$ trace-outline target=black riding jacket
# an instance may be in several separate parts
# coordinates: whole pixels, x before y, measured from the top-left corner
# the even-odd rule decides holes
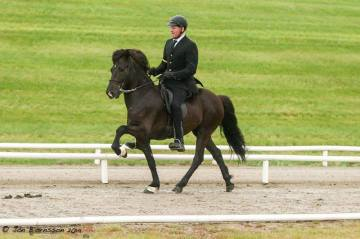
[[[196,43],[191,40],[185,35],[177,44],[174,48],[172,48],[173,38],[166,41],[163,54],[163,59],[159,66],[156,69],[156,74],[161,74],[167,71],[174,72],[175,79],[169,79],[165,80],[164,84],[171,88],[182,88],[186,90],[190,90],[192,92],[196,92],[196,87],[195,82],[193,77],[196,72],[197,67],[198,63],[198,51]]]

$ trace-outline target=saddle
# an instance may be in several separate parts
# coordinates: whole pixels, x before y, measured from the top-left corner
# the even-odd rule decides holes
[[[167,110],[168,114],[171,114],[171,106],[173,99],[173,95],[172,91],[168,89],[162,84],[160,84],[160,91],[161,97],[165,106],[166,110]],[[182,117],[182,118],[186,118],[185,117],[187,113],[187,109],[186,102],[182,104],[181,103]],[[186,98],[189,99],[189,98],[190,97]]]
[[[161,79],[159,84],[160,88],[160,94],[168,114],[171,114],[171,106],[173,99],[173,95],[172,91],[166,88],[164,84],[163,85]],[[196,86],[198,84],[204,87],[202,83],[197,79],[194,77],[193,77],[195,82],[195,86],[194,86],[196,90],[191,92],[192,91],[188,91],[188,96],[187,94],[186,101],[187,101],[197,94],[198,90]],[[187,113],[187,109],[186,102],[184,102],[181,106],[182,114],[182,118],[185,118]]]

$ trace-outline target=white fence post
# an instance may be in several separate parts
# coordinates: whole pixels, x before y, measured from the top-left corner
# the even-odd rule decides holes
[[[94,162],[94,164],[99,165],[100,165],[100,159],[95,159]],[[101,154],[101,149],[96,149],[95,152],[95,154]]]
[[[324,150],[326,151],[323,151],[322,155],[323,155],[324,160],[322,161],[322,165],[325,167],[329,166],[328,165],[328,150]]]
[[[262,175],[262,183],[264,184],[268,184],[269,182],[269,162],[268,160],[264,160],[263,162]]]
[[[97,166],[98,165],[100,164],[101,172],[100,171],[101,177],[101,182],[105,184],[109,183],[108,182],[108,165],[107,160],[101,159],[95,159],[94,162]],[[96,149],[95,152],[96,155],[101,155],[101,149]]]
[[[101,170],[101,182],[105,184],[109,183],[108,182],[108,165],[107,160],[100,160]]]

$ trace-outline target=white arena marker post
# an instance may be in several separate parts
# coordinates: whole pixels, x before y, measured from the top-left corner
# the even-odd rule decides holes
[[[100,159],[101,175],[101,181],[102,183],[107,184],[108,182],[108,164],[107,160],[102,159],[101,161]]]
[[[323,152],[323,158],[322,165],[325,167],[329,166],[328,165],[328,157],[327,159],[328,155],[328,151],[326,150],[324,151]]]
[[[100,159],[95,159],[94,162],[94,164],[99,165],[100,165]],[[101,154],[101,149],[96,149],[95,152],[95,154]]]
[[[263,162],[262,175],[262,183],[264,184],[268,184],[269,182],[269,162],[268,160],[264,160]]]

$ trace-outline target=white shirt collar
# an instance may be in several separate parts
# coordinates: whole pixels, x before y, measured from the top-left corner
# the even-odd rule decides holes
[[[185,36],[185,32],[178,38],[172,40],[176,40],[176,42],[174,46],[176,46]]]

